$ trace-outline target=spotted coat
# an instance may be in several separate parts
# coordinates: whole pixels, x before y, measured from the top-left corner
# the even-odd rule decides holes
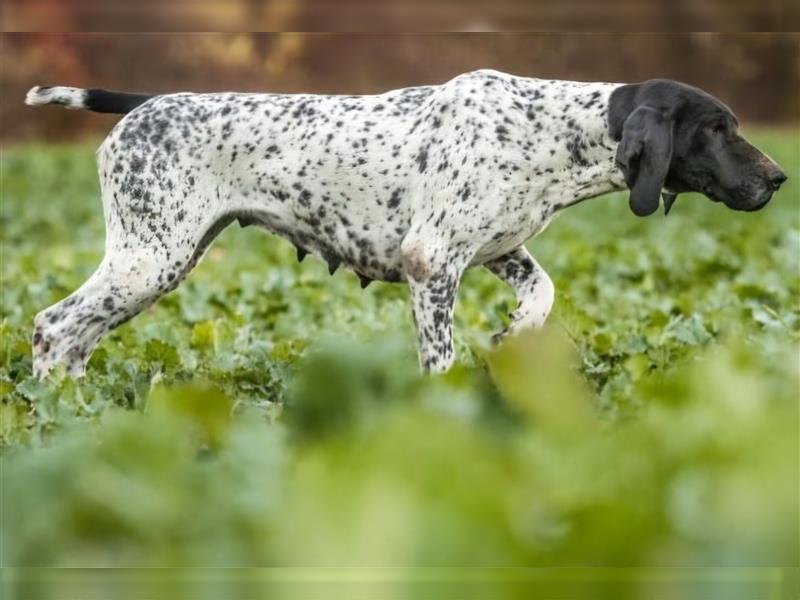
[[[522,78],[486,69],[463,74],[441,85],[407,88],[369,96],[291,95],[226,93],[201,94],[179,93],[152,97],[132,109],[114,128],[96,152],[107,231],[105,255],[97,270],[80,289],[35,317],[34,371],[42,377],[56,363],[64,363],[72,375],[81,375],[94,347],[104,335],[176,287],[198,261],[217,234],[231,222],[259,227],[293,242],[301,260],[308,252],[326,261],[332,273],[340,266],[356,272],[363,286],[374,280],[409,283],[422,367],[427,370],[444,371],[453,363],[452,320],[455,295],[461,275],[470,266],[483,265],[516,290],[519,302],[509,330],[542,325],[553,303],[553,284],[522,244],[543,230],[560,209],[626,185],[614,159],[617,143],[608,136],[608,98],[617,85]],[[57,103],[85,109],[85,91],[72,88],[35,88],[29,94],[30,104]]]

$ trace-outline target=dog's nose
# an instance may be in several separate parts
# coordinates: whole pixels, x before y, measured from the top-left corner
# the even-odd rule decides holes
[[[779,169],[777,169],[769,175],[769,180],[772,185],[774,190],[777,190],[787,179],[786,173]]]

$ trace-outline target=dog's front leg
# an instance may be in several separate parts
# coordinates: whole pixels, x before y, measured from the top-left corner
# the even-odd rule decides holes
[[[454,269],[447,269],[435,273],[422,282],[409,277],[413,316],[417,331],[420,363],[422,370],[430,372],[443,372],[448,370],[454,362],[453,329],[453,316],[456,291],[460,276]]]
[[[443,245],[432,244],[407,238],[402,247],[404,266],[411,293],[412,311],[417,331],[420,366],[424,371],[437,373],[447,371],[454,363],[453,329],[453,315],[457,288],[466,263],[460,256],[451,256]]]
[[[518,302],[516,310],[511,314],[511,322],[505,330],[493,337],[493,342],[498,342],[504,336],[515,333],[526,327],[542,327],[552,307],[554,300],[554,287],[551,279],[529,253],[523,245],[507,254],[488,262],[484,265],[495,275],[514,289]]]

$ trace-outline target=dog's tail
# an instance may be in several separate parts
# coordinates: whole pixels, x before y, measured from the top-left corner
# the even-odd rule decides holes
[[[103,113],[126,114],[153,97],[155,95],[119,92],[97,89],[85,89],[59,86],[54,87],[35,86],[29,90],[24,101],[29,105],[39,105],[54,104],[61,105],[69,109],[83,109]]]

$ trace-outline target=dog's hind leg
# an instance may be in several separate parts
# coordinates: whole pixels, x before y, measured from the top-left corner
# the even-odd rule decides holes
[[[111,330],[132,318],[177,286],[199,260],[213,239],[234,217],[217,219],[201,239],[185,245],[176,244],[166,250],[163,246],[150,246],[138,243],[136,237],[115,238],[112,244],[107,245],[106,254],[96,271],[79,289],[63,300],[39,313],[35,318],[32,342],[34,375],[43,378],[55,364],[63,364],[71,376],[79,377],[84,374],[85,366],[95,346]]]
[[[495,275],[514,289],[518,301],[516,310],[511,314],[511,322],[505,331],[494,336],[493,341],[496,342],[506,335],[513,334],[526,327],[542,327],[553,305],[555,293],[552,281],[547,274],[529,253],[523,245],[498,258],[483,264]]]

